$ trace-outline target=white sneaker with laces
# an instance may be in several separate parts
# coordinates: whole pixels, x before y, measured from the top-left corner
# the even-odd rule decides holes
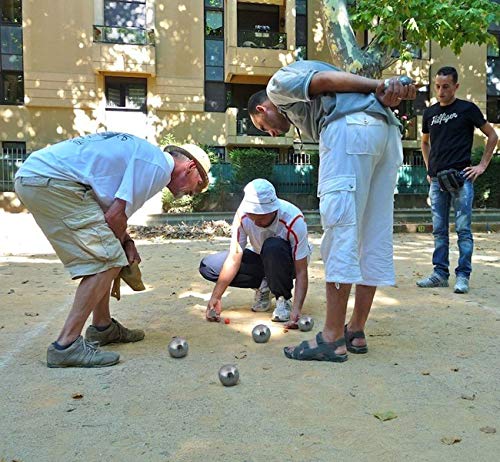
[[[254,299],[254,303],[252,307],[252,311],[257,312],[265,312],[269,310],[271,306],[271,293],[269,288],[267,284],[267,280],[264,278],[258,290],[257,288]]]
[[[279,322],[285,322],[290,320],[290,316],[292,307],[292,303],[291,299],[286,301],[282,295],[276,301],[276,307],[273,313],[272,317],[272,321]]]

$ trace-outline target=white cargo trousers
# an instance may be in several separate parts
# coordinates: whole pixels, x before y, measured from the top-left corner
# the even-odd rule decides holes
[[[386,124],[385,118],[360,112],[348,115],[329,124],[322,131],[320,137],[320,160],[318,190],[321,220],[324,232],[321,244],[321,255],[324,263],[326,282],[362,284],[370,286],[395,285],[393,254],[393,221],[394,193],[399,168],[403,158],[400,132],[398,127]]]

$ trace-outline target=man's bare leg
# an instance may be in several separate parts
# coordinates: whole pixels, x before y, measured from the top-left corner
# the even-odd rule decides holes
[[[76,291],[73,305],[69,313],[62,330],[57,340],[58,344],[65,346],[73,342],[80,336],[84,325],[89,316],[106,294],[109,297],[112,282],[122,268],[118,267],[93,275],[83,277]]]
[[[325,342],[334,342],[344,337],[344,329],[346,314],[348,300],[351,288],[351,284],[340,284],[326,282],[326,292],[327,308],[325,324],[322,333],[323,338]],[[334,353],[339,354],[346,354],[347,350],[345,345],[337,347]],[[317,346],[316,340],[314,339],[309,341],[309,345],[312,349]],[[287,347],[288,351],[292,351],[294,347]]]
[[[106,327],[110,325],[112,320],[110,312],[110,290],[103,295],[103,296],[92,311],[92,325],[99,328]]]
[[[355,303],[353,312],[347,328],[351,332],[364,331],[365,327],[371,308],[377,287],[373,286],[360,285],[356,285]],[[354,338],[352,344],[358,347],[367,345],[366,339]]]

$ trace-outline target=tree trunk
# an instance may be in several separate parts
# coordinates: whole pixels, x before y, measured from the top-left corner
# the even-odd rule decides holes
[[[322,0],[322,5],[325,29],[327,42],[332,56],[333,64],[348,72],[375,78],[380,78],[383,69],[384,53],[377,49],[364,51],[359,47],[353,30],[351,26],[345,0]]]

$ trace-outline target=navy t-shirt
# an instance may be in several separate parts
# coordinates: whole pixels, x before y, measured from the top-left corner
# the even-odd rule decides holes
[[[473,140],[474,128],[483,126],[486,122],[479,108],[473,103],[464,100],[456,99],[453,103],[447,106],[441,106],[437,103],[424,110],[422,132],[430,135],[431,151],[430,149],[428,174],[433,178],[440,171],[452,168],[459,170],[471,165],[471,151]]]

